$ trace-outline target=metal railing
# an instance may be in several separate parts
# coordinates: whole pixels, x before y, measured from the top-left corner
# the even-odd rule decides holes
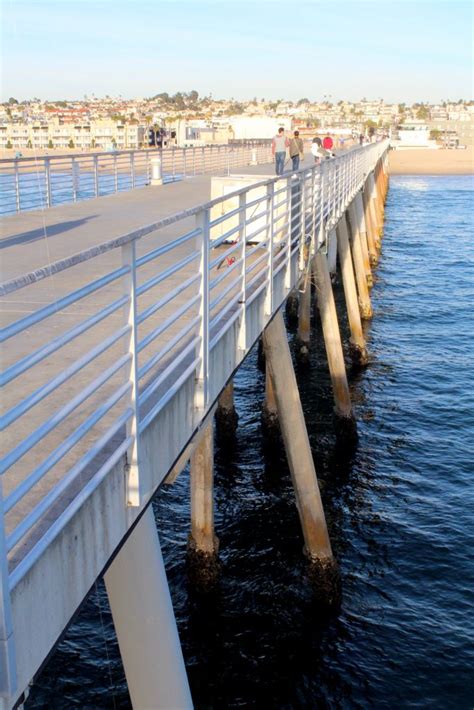
[[[238,348],[243,357],[253,343],[247,343],[246,314],[257,297],[263,297],[266,323],[281,305],[282,296],[275,296],[275,281],[283,278],[285,294],[297,284],[310,252],[320,247],[388,146],[387,141],[354,150],[317,166],[263,181],[95,247],[0,285],[0,294],[10,295],[22,289],[23,301],[35,301],[36,290],[44,294],[45,278],[55,298],[27,315],[6,325],[0,333],[6,367],[1,376],[5,408],[1,423],[6,451],[0,461],[3,484],[0,514],[2,569],[3,626],[9,627],[9,594],[124,454],[128,463],[126,505],[140,506],[143,501],[139,464],[141,435],[188,379],[193,377],[197,423],[210,406],[210,354],[232,326],[238,322]],[[291,267],[297,257],[299,267],[297,277]]]
[[[157,149],[51,155],[39,157],[0,159],[0,215],[7,215],[22,211],[39,209],[111,194],[150,184],[153,158],[160,157],[164,182],[170,182],[187,177],[230,170],[254,161],[263,163],[272,161],[271,144],[255,142],[243,145],[214,145],[198,147]]]

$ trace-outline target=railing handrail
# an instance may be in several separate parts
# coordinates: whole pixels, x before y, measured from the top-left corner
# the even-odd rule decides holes
[[[10,280],[0,283],[0,295],[7,295],[38,281],[89,260],[107,252],[137,240],[153,232],[182,220],[196,215],[205,209],[209,209],[249,191],[248,185],[231,192],[222,197],[215,198],[205,203],[178,212],[121,236],[104,242],[65,258]],[[274,184],[279,181],[280,177],[277,176],[258,181],[251,185],[252,190]],[[335,157],[332,161],[340,161],[350,154],[354,155],[365,151],[371,146],[359,146],[346,153]],[[296,175],[313,170],[320,171],[326,163],[322,163],[318,166],[304,167],[290,173]]]
[[[17,163],[36,162],[47,160],[67,159],[106,156],[110,157],[140,153],[144,154],[176,150],[192,150],[196,148],[227,148],[232,149],[248,147],[252,146],[255,147],[261,146],[268,147],[268,141],[262,140],[253,141],[249,140],[239,144],[211,143],[201,146],[183,146],[171,145],[162,147],[158,146],[153,146],[138,148],[131,148],[85,152],[79,152],[55,154],[53,153],[45,155],[4,158],[0,158],[0,164],[13,162]]]

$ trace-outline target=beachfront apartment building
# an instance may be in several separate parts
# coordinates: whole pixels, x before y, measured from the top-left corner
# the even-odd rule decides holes
[[[11,148],[20,150],[29,148],[41,150],[74,148],[78,150],[102,149],[107,150],[115,147],[120,150],[129,149],[137,149],[143,145],[145,138],[146,126],[134,123],[122,123],[112,120],[100,120],[77,123],[62,123],[56,117],[47,122],[36,122],[26,123],[20,122],[0,124],[0,150]]]

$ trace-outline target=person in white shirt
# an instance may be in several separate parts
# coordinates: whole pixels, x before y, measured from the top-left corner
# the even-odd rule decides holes
[[[282,175],[283,173],[286,155],[286,151],[289,145],[289,139],[285,136],[283,127],[279,127],[277,135],[272,139],[272,153],[275,158],[275,165],[276,175]]]

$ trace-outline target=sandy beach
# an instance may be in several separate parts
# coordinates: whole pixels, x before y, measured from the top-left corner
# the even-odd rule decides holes
[[[429,174],[436,175],[459,174],[474,174],[474,147],[469,147],[465,149],[401,149],[391,150],[389,154],[389,174]]]

